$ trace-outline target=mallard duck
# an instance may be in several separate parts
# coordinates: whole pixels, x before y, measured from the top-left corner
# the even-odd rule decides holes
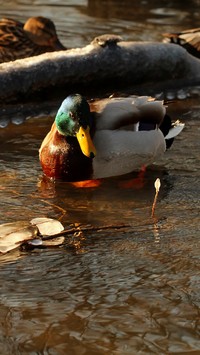
[[[177,122],[172,126],[170,117],[166,113],[166,109],[162,101],[158,101],[153,98],[145,96],[137,97],[132,96],[124,98],[111,98],[103,99],[89,103],[84,97],[78,94],[74,94],[67,97],[62,103],[58,111],[50,131],[44,139],[39,150],[39,157],[44,174],[48,177],[54,179],[61,179],[67,181],[79,181],[96,179],[126,174],[139,169],[152,163],[165,152],[165,151],[172,143],[174,137],[182,131],[184,124]]]
[[[193,28],[195,29],[191,29],[180,32],[169,33],[165,33],[163,34],[164,38],[163,42],[169,42],[174,43],[180,45],[186,49],[189,53],[198,58],[200,58],[200,28]]]
[[[0,62],[6,62],[37,55],[47,52],[55,51],[59,50],[66,49],[61,43],[58,39],[55,26],[51,20],[44,17],[38,16],[40,17],[32,17],[27,20],[24,24],[18,21],[8,18],[4,18],[0,20]]]

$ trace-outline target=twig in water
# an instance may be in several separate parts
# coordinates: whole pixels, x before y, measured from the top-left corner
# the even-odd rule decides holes
[[[155,181],[154,185],[156,190],[154,199],[152,207],[151,217],[155,216],[154,215],[156,204],[157,199],[161,184],[160,180],[158,177]]]
[[[49,236],[44,236],[43,235],[42,240],[47,240],[62,236],[65,236],[73,234],[78,231],[83,232],[95,231],[99,231],[109,229],[117,229],[130,228],[131,226],[131,224],[123,224],[119,225],[112,225],[96,226],[80,227],[80,225],[77,229],[77,227],[73,227],[69,229],[64,230],[59,233]]]

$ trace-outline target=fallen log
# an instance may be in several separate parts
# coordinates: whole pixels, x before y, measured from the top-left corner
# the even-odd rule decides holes
[[[67,93],[77,90],[83,90],[88,87],[96,88],[113,86],[117,89],[126,85],[140,85],[150,83],[154,84],[160,82],[172,82],[180,81],[181,85],[185,85],[200,82],[200,60],[190,55],[186,50],[175,44],[144,42],[124,42],[119,36],[111,35],[104,35],[94,39],[90,44],[85,47],[43,54],[38,56],[18,60],[0,65],[0,100],[3,102],[24,97],[29,96],[35,93],[54,88],[64,87]]]

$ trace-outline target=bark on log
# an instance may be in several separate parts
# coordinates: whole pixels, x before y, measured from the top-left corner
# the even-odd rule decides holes
[[[159,82],[180,80],[184,83],[200,83],[200,60],[187,53],[186,50],[177,45],[173,44],[145,42],[127,42],[119,40],[117,36],[108,36],[104,35],[97,38],[90,44],[85,47],[51,53],[47,53],[37,56],[6,63],[0,64],[0,100],[5,102],[17,96],[17,98],[36,93],[38,91],[47,90],[53,87],[65,87],[69,93],[75,88],[98,87],[105,87],[113,84],[117,88],[121,85],[139,85],[152,82],[152,84]]]

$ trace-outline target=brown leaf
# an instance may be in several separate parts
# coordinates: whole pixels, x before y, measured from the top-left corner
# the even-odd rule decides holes
[[[53,235],[59,233],[64,230],[64,228],[62,224],[57,220],[43,217],[44,218],[36,218],[32,219],[30,223],[37,226],[41,235],[43,236],[46,235]]]
[[[37,226],[30,225],[30,223],[28,222],[23,221],[20,221],[16,222],[8,223],[0,225],[0,253],[7,253],[7,252],[16,248],[22,243],[27,240],[34,238],[37,234],[38,230]]]

